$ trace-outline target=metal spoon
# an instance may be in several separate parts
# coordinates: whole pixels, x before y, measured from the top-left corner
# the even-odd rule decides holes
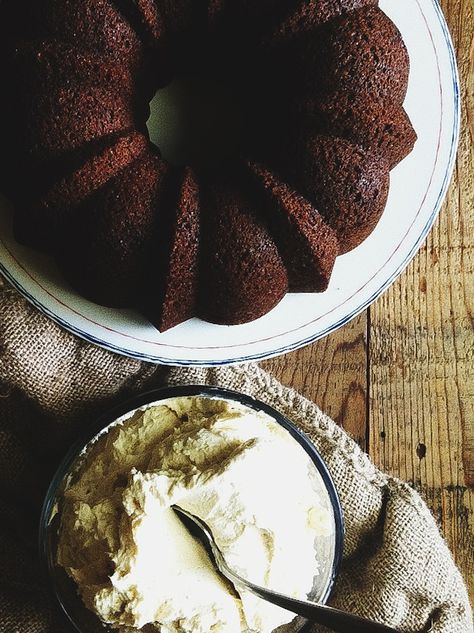
[[[232,570],[227,564],[208,527],[201,519],[173,504],[173,509],[186,527],[193,535],[197,537],[204,546],[214,565],[230,582],[251,592],[260,598],[308,619],[315,623],[325,626],[339,633],[402,633],[389,626],[368,620],[353,614],[347,613],[331,607],[306,600],[298,600],[257,585],[243,578]]]

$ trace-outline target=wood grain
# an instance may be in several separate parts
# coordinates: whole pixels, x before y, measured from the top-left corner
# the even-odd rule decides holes
[[[284,383],[292,386],[317,403],[357,439],[380,468],[413,484],[429,504],[467,581],[472,602],[474,598],[474,250],[472,239],[474,227],[474,0],[443,0],[442,4],[457,52],[462,91],[463,120],[460,144],[454,176],[442,211],[425,245],[399,280],[364,314],[328,337],[302,350],[262,364]]]
[[[367,426],[367,352],[366,348],[367,314],[362,314],[334,333],[310,346],[289,354],[264,362],[262,366],[285,384],[291,386],[316,403],[354,437],[362,447],[366,448]]]
[[[412,483],[424,496],[437,518],[474,597],[474,427],[474,336],[472,327],[474,312],[474,248],[471,240],[474,230],[474,203],[473,100],[474,20],[472,3],[448,0],[443,5],[457,51],[463,90],[463,117],[461,141],[453,180],[439,218],[426,243],[403,275],[371,308],[369,342],[369,451],[375,462],[383,469]]]

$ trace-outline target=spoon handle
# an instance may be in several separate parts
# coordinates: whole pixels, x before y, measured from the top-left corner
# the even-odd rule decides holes
[[[304,617],[314,622],[332,629],[338,633],[400,633],[400,631],[386,625],[362,618],[354,614],[347,613],[334,608],[309,601],[294,599],[287,596],[259,586],[241,578],[231,570],[226,568],[226,576],[234,583],[250,591],[259,597],[278,606]]]
[[[213,562],[222,575],[234,584],[247,590],[266,601],[274,604],[314,622],[327,627],[338,633],[402,633],[391,627],[365,619],[356,615],[341,611],[328,606],[305,600],[294,599],[282,594],[254,584],[242,577],[230,568],[215,541],[209,528],[203,520],[179,507],[174,505],[172,507],[188,529],[201,541]]]

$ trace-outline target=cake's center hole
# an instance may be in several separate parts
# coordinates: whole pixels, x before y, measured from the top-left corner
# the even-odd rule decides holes
[[[231,87],[230,82],[197,77],[176,79],[166,87],[158,91],[150,104],[151,112],[147,124],[151,140],[160,150],[164,158],[174,165],[189,165],[199,167],[211,167],[218,166],[239,153],[245,128],[245,118],[239,94]]]

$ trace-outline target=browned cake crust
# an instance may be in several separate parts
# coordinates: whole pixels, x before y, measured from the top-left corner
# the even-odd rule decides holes
[[[389,103],[381,103],[377,100],[369,96],[363,101],[353,102],[347,98],[342,97],[326,103],[308,100],[295,105],[295,109],[298,115],[305,120],[305,124],[312,132],[344,138],[369,150],[374,154],[378,154],[388,162],[391,170],[412,151],[417,138],[416,133],[403,107]]]
[[[66,165],[74,165],[78,155],[87,156],[87,147],[93,140],[98,148],[105,145],[108,137],[133,128],[136,119],[141,117],[148,107],[147,100],[137,98],[137,81],[130,67],[125,64],[119,64],[114,57],[88,51],[79,51],[61,41],[22,41],[7,47],[5,53],[8,66],[7,84],[13,89],[6,93],[2,103],[4,113],[10,123],[6,131],[6,144],[9,149],[9,159],[6,168],[12,188],[12,197],[17,200],[16,189],[24,196],[23,189],[16,180],[29,179],[29,194],[46,185],[53,178],[57,179]],[[100,105],[101,111],[97,114],[96,109]]]
[[[43,0],[39,2],[28,0],[4,0],[0,10],[0,15],[6,37],[29,39],[58,39],[78,48],[112,55],[117,61],[138,63],[142,56],[142,45],[137,35],[118,9],[112,0]]]
[[[315,74],[312,79],[318,86],[322,94],[332,95],[336,94],[357,100],[362,95],[372,94],[382,101],[387,99],[394,103],[403,104],[407,90],[409,70],[409,57],[399,30],[386,14],[377,7],[367,7],[339,17],[323,26],[321,32],[321,38],[317,44],[319,59],[315,61]]]
[[[194,316],[196,312],[199,262],[200,224],[200,206],[199,187],[194,173],[190,169],[186,169],[180,181],[178,192],[178,200],[173,198],[169,202],[173,207],[169,209],[171,217],[169,248],[164,252],[165,258],[156,257],[157,264],[164,269],[163,279],[164,279],[163,289],[149,293],[144,308],[147,315],[159,331],[165,331]]]
[[[257,188],[263,192],[261,208],[267,220],[267,224],[288,272],[289,290],[293,292],[322,292],[327,288],[336,257],[339,253],[339,245],[337,236],[314,207],[306,200],[285,184],[278,180],[272,172],[257,163],[250,163],[249,166],[256,182]]]
[[[35,94],[41,88],[51,88],[56,85],[76,84],[91,86],[99,86],[114,93],[125,93],[131,96],[135,89],[136,77],[131,67],[124,63],[118,63],[115,56],[88,50],[80,50],[60,40],[20,40],[7,47],[6,53],[9,57],[9,62],[12,66],[12,73],[10,79],[15,82],[14,86],[24,94]]]
[[[257,210],[254,201],[242,191],[240,187],[226,182],[207,187],[203,196],[202,241],[198,312],[200,317],[211,322],[225,324],[237,324],[253,320],[265,314],[279,302],[288,290],[288,279],[287,272],[276,247],[263,223],[257,219]]]
[[[281,22],[274,30],[270,38],[266,39],[265,44],[275,45],[283,41],[292,39],[313,30],[322,24],[331,20],[340,15],[356,10],[365,6],[378,6],[378,0],[299,0],[296,2],[290,2],[291,6]]]
[[[83,201],[117,175],[146,151],[148,147],[147,139],[141,134],[135,132],[111,142],[99,152],[91,154],[88,158],[84,155],[79,162],[79,167],[56,181],[44,193],[35,195],[30,192],[29,196],[18,209],[15,218],[15,236],[21,242],[42,250],[52,250],[57,241],[62,239],[62,227]]]
[[[163,29],[161,17],[153,0],[43,0],[39,2],[32,0],[3,0],[3,4],[0,8],[0,36],[2,32],[1,24],[5,25],[4,41],[39,40],[63,42],[81,54],[94,53],[105,57],[107,64],[114,59],[118,66],[125,66],[132,69],[135,77],[135,84],[146,100],[153,96],[153,89],[169,80],[170,72],[166,62],[162,43]]]
[[[137,302],[144,292],[152,290],[146,286],[154,253],[161,243],[160,229],[155,211],[159,204],[168,171],[167,165],[158,156],[148,153],[127,167],[106,187],[98,189],[95,195],[85,200],[75,214],[71,215],[62,229],[62,238],[56,243],[55,252],[60,265],[70,283],[82,294],[93,301],[116,307],[125,307]],[[101,208],[101,213],[97,214],[97,208]]]
[[[283,146],[280,153],[274,160],[284,180],[290,183],[312,203],[338,236],[341,254],[358,246],[375,228],[385,207],[389,186],[389,167],[387,162],[358,146],[339,138],[317,135],[307,136],[305,130],[300,137],[296,137]]]
[[[68,151],[73,151],[92,141],[108,136],[132,130],[135,126],[135,115],[128,96],[113,96],[109,91],[98,87],[73,86],[57,88],[46,93],[42,92],[31,99],[29,110],[29,118],[24,124],[24,128],[17,138],[19,146],[25,148],[24,153],[28,158],[40,160],[55,158]]]
[[[163,19],[158,8],[158,3],[154,0],[115,0],[115,4],[133,27],[135,31],[139,36],[142,42],[149,48],[153,48],[157,46],[164,36],[164,26]]]
[[[365,102],[367,94],[381,102],[389,101],[401,105],[405,98],[408,83],[409,57],[401,35],[394,23],[377,7],[368,6],[340,16],[322,25],[316,33],[309,33],[269,53],[268,64],[274,66],[276,56],[282,84],[296,96],[327,101],[341,98]]]

